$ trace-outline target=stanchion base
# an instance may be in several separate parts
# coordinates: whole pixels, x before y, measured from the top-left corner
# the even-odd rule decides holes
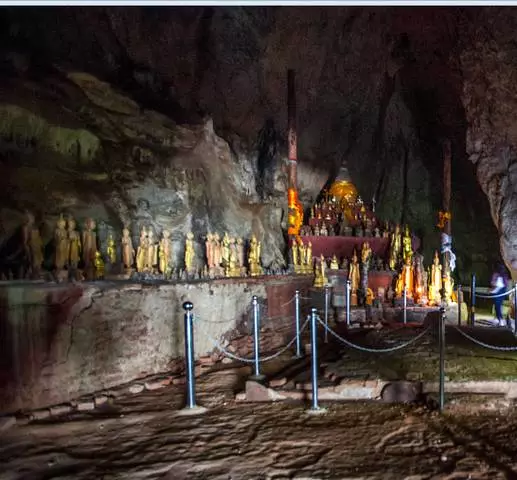
[[[177,415],[186,416],[191,416],[198,415],[206,413],[208,409],[204,407],[195,405],[197,406],[191,407],[185,407],[177,412],[179,414]]]
[[[312,415],[321,415],[327,413],[327,409],[319,407],[316,409],[314,409],[312,408],[306,411],[307,414]]]
[[[250,375],[252,376],[248,377],[248,380],[253,381],[259,383],[265,383],[266,377],[266,376],[261,374],[259,375]]]
[[[304,356],[303,354],[297,355],[296,354],[292,356],[291,359],[295,360],[299,360],[300,359],[305,358],[305,354]]]

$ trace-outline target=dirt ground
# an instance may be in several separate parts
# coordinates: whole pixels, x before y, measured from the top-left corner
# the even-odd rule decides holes
[[[2,433],[0,440],[0,479],[194,479],[382,479],[386,480],[449,479],[492,479],[517,478],[517,415],[511,405],[506,409],[489,411],[473,408],[451,407],[443,416],[422,406],[392,405],[372,402],[329,404],[324,415],[309,415],[305,405],[284,403],[253,404],[236,402],[234,398],[243,372],[230,368],[203,376],[198,383],[198,402],[210,409],[204,415],[186,416],[178,414],[183,403],[184,387],[174,386],[117,399],[103,410],[15,426]]]

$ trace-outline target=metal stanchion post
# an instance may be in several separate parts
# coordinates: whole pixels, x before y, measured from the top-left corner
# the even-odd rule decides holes
[[[300,318],[300,294],[299,290],[296,290],[295,295],[295,316],[296,338],[296,357],[300,358],[302,356],[301,351]]]
[[[439,408],[440,412],[443,412],[445,400],[445,308],[440,306],[439,333]]]
[[[254,295],[252,298],[253,317],[254,351],[254,375],[250,378],[256,381],[260,381],[264,380],[265,376],[260,374],[260,362],[259,358],[260,342],[260,308],[257,296]]]
[[[403,294],[403,324],[406,325],[407,323],[407,289],[408,288],[404,287]]]
[[[324,318],[325,326],[328,327],[329,305],[329,296],[330,292],[329,287],[328,285],[325,285],[324,290],[324,303],[325,301],[324,310]],[[328,333],[327,329],[325,329],[324,336],[324,342],[328,344]]]
[[[318,369],[317,346],[317,309],[312,307],[311,312],[311,352],[312,358],[311,362],[312,378],[312,406],[309,412],[312,413],[321,413],[325,411],[325,409],[320,408],[318,404]]]
[[[458,285],[457,290],[457,295],[458,315],[458,324],[459,328],[461,326],[462,314],[461,310],[462,306],[462,286],[460,285]]]
[[[475,325],[475,317],[476,295],[476,278],[475,274],[472,274],[471,283],[471,298],[470,319],[470,325],[473,326]]]
[[[514,287],[514,326],[513,330],[514,334],[517,334],[517,283]]]
[[[349,279],[346,282],[346,325],[349,326],[351,325],[350,310],[351,289],[351,283]]]
[[[184,318],[185,342],[185,357],[186,365],[187,387],[187,392],[186,405],[182,412],[186,413],[201,413],[207,410],[205,408],[196,405],[195,390],[194,353],[193,322],[193,303],[187,300],[183,305],[185,311]]]

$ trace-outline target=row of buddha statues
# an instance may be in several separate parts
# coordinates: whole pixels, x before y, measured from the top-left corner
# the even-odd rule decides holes
[[[110,274],[129,276],[135,272],[146,274],[160,274],[167,278],[177,271],[179,279],[202,278],[249,276],[258,276],[264,273],[261,264],[261,243],[253,234],[246,249],[244,239],[231,237],[226,232],[221,238],[218,233],[208,233],[205,242],[206,263],[202,269],[196,258],[193,232],[186,233],[184,256],[184,269],[176,269],[171,266],[172,256],[171,233],[167,230],[162,231],[161,238],[157,239],[152,228],[148,226],[141,227],[138,245],[134,246],[129,226],[124,226],[119,243],[115,239],[110,229],[101,251],[97,234],[95,220],[89,218],[85,220],[81,231],[77,231],[77,223],[73,217],[60,215],[55,226],[52,245],[52,266],[55,272],[83,272],[84,276],[76,278],[98,279],[103,278],[108,264]],[[22,237],[23,263],[28,264],[24,276],[40,277],[44,262],[44,247],[40,232],[35,224],[33,214],[27,213],[25,223],[22,228]]]
[[[405,289],[407,299],[412,303],[423,305],[440,305],[443,294],[448,302],[451,298],[453,286],[451,281],[443,285],[442,268],[438,252],[435,252],[432,264],[428,270],[426,271],[423,265],[423,255],[416,255],[413,259],[410,257],[406,257],[400,272],[396,279],[395,286],[395,292],[396,298],[403,298]]]
[[[245,253],[246,246],[242,238],[230,237],[226,231],[221,239],[219,233],[209,233],[206,235],[205,248],[206,264],[204,268],[205,274],[208,278],[226,277],[239,277],[248,275],[253,276],[258,276],[264,273],[261,264],[261,242],[257,240],[256,236],[253,234],[249,242],[247,254],[247,260]],[[185,263],[188,269],[192,263],[191,258],[187,259],[187,254],[186,252]],[[192,238],[187,240],[186,251],[193,250],[189,242],[192,242]]]

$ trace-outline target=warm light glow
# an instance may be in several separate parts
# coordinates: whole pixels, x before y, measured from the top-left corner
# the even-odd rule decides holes
[[[288,188],[288,235],[299,235],[300,229],[303,223],[303,207],[300,202],[298,196],[297,190],[293,188]]]
[[[337,199],[341,201],[345,201],[348,203],[354,203],[358,197],[358,193],[356,188],[350,181],[344,180],[340,180],[342,181],[337,181],[332,184],[329,189],[329,194]]]

